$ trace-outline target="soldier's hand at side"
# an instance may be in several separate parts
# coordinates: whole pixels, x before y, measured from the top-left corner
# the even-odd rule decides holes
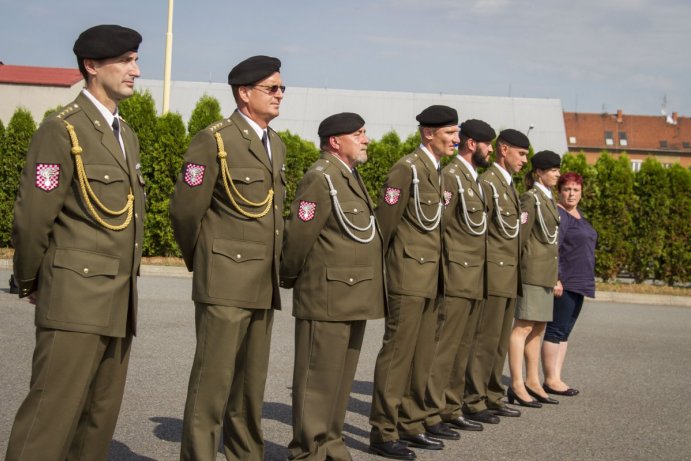
[[[561,282],[559,281],[557,281],[557,283],[554,288],[553,293],[555,297],[561,297],[563,293],[563,287]]]
[[[38,295],[37,291],[34,291],[34,292],[28,295],[27,298],[28,302],[29,302],[34,305],[36,305],[38,300]]]

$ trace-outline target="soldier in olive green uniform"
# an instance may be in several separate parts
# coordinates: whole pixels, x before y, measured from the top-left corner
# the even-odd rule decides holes
[[[195,303],[195,319],[197,343],[189,384],[183,424],[181,460],[215,460],[221,428],[227,460],[262,460],[264,446],[261,428],[261,414],[268,363],[274,309],[280,309],[278,269],[283,227],[284,173],[285,147],[277,134],[267,124],[277,116],[283,93],[279,59],[257,55],[240,63],[231,70],[228,80],[239,108],[231,116],[200,131],[193,139],[184,157],[183,170],[176,184],[170,207],[173,230],[188,270],[194,271],[192,297]]]
[[[17,414],[7,447],[6,460],[106,460],[124,390],[132,338],[135,333],[137,304],[137,276],[140,264],[144,213],[144,181],[139,169],[139,145],[136,135],[117,113],[117,103],[133,94],[134,79],[138,77],[137,52],[142,36],[132,29],[109,25],[90,28],[81,34],[74,45],[79,67],[86,80],[86,89],[63,110],[45,120],[32,138],[16,201],[13,232],[14,272],[20,295],[35,304],[36,344],[33,359],[30,389]]]
[[[471,119],[461,124],[458,155],[444,169],[445,198],[447,203],[444,216],[444,263],[445,287],[444,309],[445,319],[427,390],[427,405],[429,413],[425,424],[431,433],[444,437],[437,427],[442,421],[462,430],[482,430],[482,424],[464,419],[461,410],[465,385],[465,374],[469,351],[474,336],[486,291],[485,266],[487,218],[485,200],[475,168],[489,166],[488,159],[493,150],[492,143],[496,135],[491,126],[480,120]],[[451,439],[458,439],[458,434],[452,431]]]
[[[499,422],[498,416],[520,416],[520,412],[506,406],[503,400],[504,392],[501,381],[508,345],[508,340],[512,325],[516,298],[520,293],[520,222],[520,203],[510,175],[521,170],[527,161],[529,139],[517,130],[509,129],[501,131],[497,139],[496,162],[479,177],[486,200],[488,217],[486,270],[488,296],[481,313],[467,368],[463,411],[467,419],[494,424]]]
[[[293,289],[293,314],[296,318],[295,335],[295,365],[293,379],[293,438],[289,446],[292,459],[351,461],[342,433],[346,409],[364,335],[366,320],[384,317],[386,297],[383,276],[383,256],[381,235],[376,226],[373,204],[355,168],[367,160],[367,139],[363,119],[355,113],[339,113],[322,120],[318,130],[322,149],[320,157],[307,171],[299,184],[286,227],[281,265],[281,286]]]
[[[525,182],[529,190],[521,195],[521,233],[522,250],[521,254],[522,296],[517,302],[514,323],[509,342],[509,363],[511,374],[511,386],[506,393],[510,403],[517,400],[520,405],[535,407],[542,403],[557,404],[557,400],[550,398],[541,386],[539,372],[539,363],[542,338],[547,322],[552,320],[554,300],[554,288],[557,282],[559,214],[552,195],[552,188],[556,185],[560,175],[559,169],[561,160],[558,154],[551,151],[540,151],[531,158],[532,169],[525,175]],[[523,381],[523,369],[524,355],[526,368],[526,379]]]
[[[382,230],[386,260],[388,295],[388,308],[383,345],[376,362],[370,423],[372,427],[370,438],[370,450],[380,455],[397,459],[415,459],[415,454],[402,441],[413,447],[428,449],[441,449],[444,443],[426,435],[424,424],[426,414],[424,398],[435,348],[438,320],[438,299],[443,293],[443,282],[441,269],[443,190],[440,163],[441,157],[453,155],[458,139],[458,116],[455,110],[446,106],[430,106],[416,117],[420,124],[421,146],[394,164],[389,173],[379,198],[377,218]]]

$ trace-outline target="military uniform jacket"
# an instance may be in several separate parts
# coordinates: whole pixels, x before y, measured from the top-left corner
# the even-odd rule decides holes
[[[137,277],[140,266],[145,202],[144,181],[139,169],[139,143],[133,131],[122,119],[120,131],[126,151],[125,157],[111,127],[87,96],[82,93],[65,109],[44,121],[32,138],[21,179],[14,211],[13,238],[14,252],[14,273],[22,297],[38,289],[35,323],[38,327],[122,337],[129,331],[135,333],[137,305]],[[71,142],[65,122],[73,126],[80,147],[86,178],[97,199],[110,210],[122,210],[131,191],[134,197],[133,219],[123,231],[109,230],[97,222],[88,211],[79,184]],[[125,221],[126,214],[110,218],[101,211],[98,215],[108,224],[119,225]]]
[[[436,225],[424,218],[434,218],[440,212],[439,205],[443,206],[442,197],[443,185],[440,180],[439,174],[432,162],[422,149],[418,149],[395,163],[390,170],[380,193],[376,214],[382,233],[386,258],[387,288],[389,293],[394,294],[434,298],[443,291],[443,282],[440,271],[442,238],[442,228],[440,223]],[[415,167],[419,182],[419,197],[415,197],[413,179],[413,167]],[[434,228],[428,231],[423,227]]]
[[[521,195],[521,239],[522,243],[521,270],[523,283],[551,288],[555,286],[558,278],[558,238],[559,214],[555,204],[539,187],[534,187]],[[541,224],[540,217],[545,226]]]
[[[382,318],[384,314],[386,296],[384,286],[382,238],[374,220],[374,207],[364,185],[347,167],[344,163],[330,153],[322,152],[319,159],[310,167],[299,184],[286,226],[281,263],[281,286],[293,289],[293,315],[300,319],[326,321],[346,321]],[[336,199],[343,214],[341,220],[330,193],[331,187],[336,191]],[[375,234],[369,243],[356,241],[349,233],[365,241]],[[354,225],[367,231],[355,230]]]
[[[195,302],[245,308],[265,309],[272,308],[280,309],[280,297],[278,287],[278,272],[281,242],[283,237],[283,220],[282,215],[285,185],[284,163],[285,147],[277,133],[269,129],[272,156],[270,160],[258,136],[237,111],[229,117],[202,130],[193,138],[185,155],[182,172],[176,184],[170,206],[170,214],[173,230],[188,270],[194,271],[192,297]],[[232,203],[222,178],[216,133],[220,134],[227,157],[230,191],[237,206]],[[241,197],[258,204],[266,199],[270,189],[274,190],[273,201],[265,216],[257,218],[248,217],[237,208],[259,215],[267,206],[248,206]]]
[[[492,165],[479,177],[487,206],[488,221],[487,240],[487,258],[486,262],[488,295],[509,298],[514,298],[521,295],[520,250],[520,239],[518,235],[520,226],[520,205],[518,196],[513,186],[508,183],[496,165]]]
[[[445,189],[444,196],[446,206],[443,218],[444,224],[444,261],[445,295],[448,296],[479,300],[486,296],[485,270],[486,246],[486,229],[487,223],[486,208],[480,187],[465,164],[456,158],[443,169]]]

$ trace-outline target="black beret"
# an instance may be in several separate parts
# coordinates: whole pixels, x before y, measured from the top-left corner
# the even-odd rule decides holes
[[[117,25],[99,25],[90,28],[81,33],[75,42],[73,48],[75,55],[80,58],[87,59],[105,59],[119,56],[129,51],[137,51],[142,40],[142,36],[135,30]]]
[[[500,139],[511,145],[519,148],[528,149],[530,145],[530,142],[527,136],[519,131],[514,129],[505,129],[499,133],[498,139]]]
[[[496,135],[495,130],[488,124],[481,120],[475,119],[471,119],[464,122],[460,125],[460,130],[461,134],[478,142],[488,142],[493,140]]]
[[[420,126],[431,127],[441,127],[458,124],[458,115],[456,110],[450,107],[441,105],[433,105],[423,110],[416,118]]]
[[[556,168],[560,167],[561,159],[559,155],[552,151],[547,150],[543,150],[535,154],[531,159],[532,170],[539,169],[545,170],[547,169]]]
[[[232,68],[228,75],[228,81],[229,85],[249,85],[259,81],[269,76],[275,72],[280,72],[281,62],[278,58],[260,55],[245,59]]]
[[[318,130],[318,135],[321,137],[336,136],[336,135],[353,133],[357,131],[365,125],[364,119],[356,113],[344,112],[329,116],[320,123]]]

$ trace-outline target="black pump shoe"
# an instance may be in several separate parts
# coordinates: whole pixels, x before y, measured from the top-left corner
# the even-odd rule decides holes
[[[527,386],[525,386],[528,393],[538,401],[538,402],[546,404],[557,404],[560,402],[559,401],[550,397],[543,397],[536,392],[531,389]]]
[[[535,400],[528,401],[520,399],[510,386],[508,389],[507,388],[507,398],[509,403],[512,404],[516,401],[518,405],[527,407],[532,408],[541,408],[542,404]]]

